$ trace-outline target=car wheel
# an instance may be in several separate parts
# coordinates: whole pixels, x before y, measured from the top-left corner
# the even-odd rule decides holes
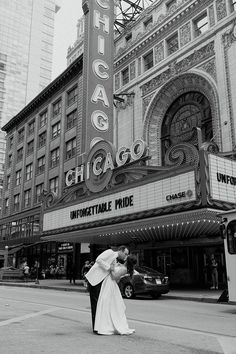
[[[159,293],[155,292],[151,292],[150,294],[153,299],[157,299],[162,295]]]
[[[124,287],[124,289],[123,293],[125,298],[130,299],[135,297],[133,286],[130,284],[126,284]]]

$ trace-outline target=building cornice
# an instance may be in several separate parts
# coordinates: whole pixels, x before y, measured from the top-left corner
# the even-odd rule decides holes
[[[121,65],[128,60],[133,57],[137,57],[137,53],[147,46],[157,42],[155,41],[161,41],[162,37],[169,33],[171,31],[173,31],[173,27],[179,27],[183,21],[186,22],[186,16],[192,15],[196,10],[197,6],[202,5],[200,6],[207,7],[214,0],[197,0],[193,2],[186,5],[186,1],[183,0],[174,13],[160,15],[159,19],[152,25],[152,29],[137,36],[135,40],[129,44],[130,49],[126,46],[120,49],[115,57],[115,61],[114,66],[116,68]],[[118,42],[116,38],[115,43]]]
[[[37,108],[44,102],[48,100],[48,98],[65,85],[66,82],[75,77],[75,74],[81,72],[82,74],[83,62],[83,55],[80,55],[76,60],[72,62],[72,64],[55,79],[44,89],[28,104],[15,116],[6,124],[0,129],[7,132],[31,113]]]

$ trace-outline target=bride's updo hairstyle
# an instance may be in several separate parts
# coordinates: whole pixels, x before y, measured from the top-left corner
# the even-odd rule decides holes
[[[137,259],[135,255],[133,254],[131,254],[127,256],[126,262],[127,272],[128,272],[130,276],[132,276],[134,271],[134,267],[137,262]]]

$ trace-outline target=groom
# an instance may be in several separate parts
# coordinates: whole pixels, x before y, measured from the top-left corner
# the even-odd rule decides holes
[[[91,309],[92,317],[92,326],[94,331],[95,320],[97,304],[99,296],[102,283],[104,279],[110,272],[112,262],[117,259],[123,263],[126,259],[129,254],[129,249],[125,246],[120,246],[117,252],[113,251],[114,250],[109,249],[101,253],[97,258],[94,264],[86,274],[85,276],[88,281],[88,285],[90,296]]]

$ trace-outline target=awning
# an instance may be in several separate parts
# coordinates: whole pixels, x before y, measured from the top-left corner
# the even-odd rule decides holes
[[[23,248],[27,248],[27,247],[32,245],[19,244],[21,245],[12,246],[14,247],[10,246],[9,245],[8,251],[8,255],[12,255],[19,251]],[[5,252],[5,249],[1,250],[0,251],[0,255],[3,254],[5,254],[6,250]]]
[[[19,245],[19,246],[9,249],[8,254],[9,255],[13,254],[17,252],[23,248],[25,246],[23,245]]]
[[[192,238],[213,237],[219,236],[219,229],[220,219],[217,215],[220,211],[215,209],[205,208],[206,209],[201,209],[166,215],[122,223],[115,224],[80,230],[49,235],[40,238],[45,241],[52,241],[103,244],[115,244],[149,242],[172,240],[187,240]]]

